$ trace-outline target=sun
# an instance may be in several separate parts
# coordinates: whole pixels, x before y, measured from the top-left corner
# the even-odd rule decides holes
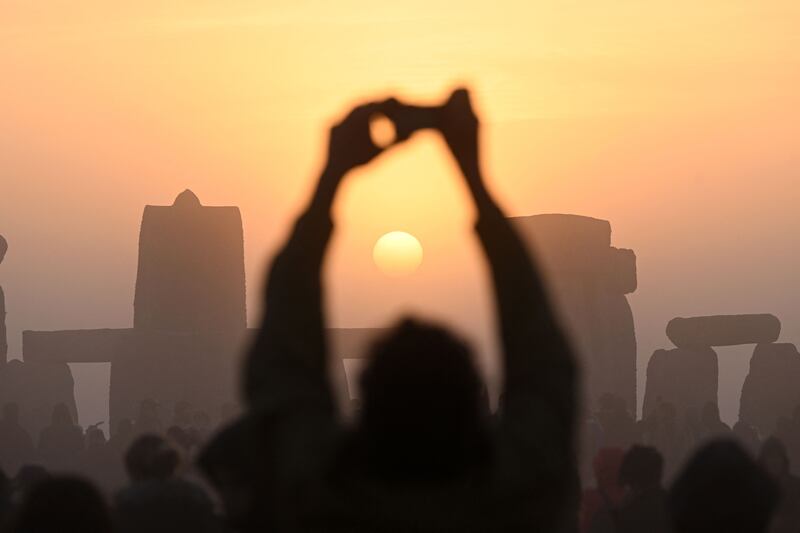
[[[406,232],[400,231],[392,231],[381,236],[376,242],[373,249],[373,260],[380,270],[388,276],[406,276],[414,273],[422,263],[423,255],[423,249],[418,239]]]

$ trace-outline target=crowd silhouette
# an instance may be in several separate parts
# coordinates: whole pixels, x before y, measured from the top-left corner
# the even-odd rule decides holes
[[[64,404],[54,407],[51,423],[36,439],[20,425],[17,405],[5,405],[0,425],[0,523],[6,532],[270,531],[371,532],[509,531],[686,533],[703,532],[800,532],[800,480],[791,469],[800,463],[800,408],[763,441],[756,430],[740,421],[732,429],[721,421],[717,404],[709,403],[697,413],[680,413],[665,401],[639,422],[620,398],[606,393],[586,416],[578,412],[579,369],[549,301],[536,263],[485,186],[480,159],[479,123],[466,90],[458,89],[441,108],[419,108],[391,99],[358,106],[330,131],[328,159],[309,202],[270,270],[263,323],[248,356],[243,380],[245,412],[236,418],[233,406],[222,406],[221,424],[215,428],[210,415],[178,401],[170,424],[163,423],[157,402],[144,399],[135,418],[120,421],[108,440],[98,425],[81,430]],[[420,128],[437,128],[452,154],[477,211],[476,233],[486,257],[496,300],[504,379],[498,408],[492,413],[470,346],[443,326],[412,317],[402,319],[373,346],[360,382],[362,404],[353,423],[338,414],[329,376],[321,270],[333,225],[330,206],[347,174],[407,140]],[[380,114],[394,123],[397,137],[388,146],[376,147],[370,136],[370,121]]]

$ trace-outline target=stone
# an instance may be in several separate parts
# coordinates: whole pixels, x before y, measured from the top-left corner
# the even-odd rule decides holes
[[[26,362],[57,364],[76,362],[111,362],[109,407],[112,432],[121,419],[134,417],[141,401],[147,399],[156,400],[165,416],[177,401],[186,401],[197,409],[216,414],[222,405],[236,402],[239,368],[247,331],[246,326],[244,252],[241,216],[237,207],[204,207],[194,194],[188,190],[179,194],[172,206],[145,206],[140,233],[139,257],[134,304],[134,328],[43,332],[23,331],[23,356]]]
[[[629,412],[636,415],[636,341],[633,314],[626,296],[637,288],[636,259],[633,251],[611,247],[611,224],[607,221],[583,216],[562,214],[546,214],[510,218],[534,254],[547,282],[551,297],[581,361],[588,408],[594,410],[600,397],[606,394],[613,394],[623,399]]]
[[[76,423],[77,419],[77,409],[74,394],[74,381],[70,369],[66,363],[48,363],[26,362],[13,358],[0,368],[0,406],[13,402],[19,405],[20,423],[35,440],[41,430],[50,423],[53,409],[57,404],[62,403],[66,405]]]
[[[245,280],[242,220],[238,207],[203,207],[192,191],[187,190],[179,194],[172,206],[146,206],[143,213],[139,242],[139,259],[134,302],[134,328],[144,330],[178,331],[243,330],[246,326]]]
[[[667,325],[666,332],[669,339],[678,347],[685,348],[715,346],[728,346],[744,344],[771,343],[778,339],[782,325],[776,316],[769,314],[746,314],[744,315],[727,315],[705,316],[686,318],[674,318]]]
[[[756,428],[762,436],[775,433],[777,420],[782,417],[791,418],[794,410],[800,403],[800,354],[794,344],[785,343],[757,344],[750,361],[749,372],[743,384],[740,400],[739,420]]]
[[[689,416],[699,420],[700,413],[707,403],[718,404],[718,360],[716,352],[711,347],[700,347],[696,348],[679,348],[668,350],[655,350],[648,363],[646,377],[646,385],[642,413],[642,419],[649,417],[662,402],[674,405],[679,418]]]

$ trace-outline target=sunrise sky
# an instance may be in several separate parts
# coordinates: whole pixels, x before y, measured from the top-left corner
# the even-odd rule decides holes
[[[0,279],[6,293],[11,356],[21,355],[21,330],[131,326],[139,225],[144,204],[171,204],[178,192],[190,187],[205,205],[239,205],[244,222],[250,322],[257,323],[263,269],[305,199],[322,159],[325,128],[359,99],[394,95],[423,103],[439,101],[455,83],[471,86],[484,124],[486,175],[511,216],[561,211],[611,220],[614,245],[636,250],[640,288],[631,297],[639,337],[640,398],[646,362],[655,348],[669,347],[663,328],[673,316],[745,312],[773,312],[783,321],[782,341],[800,342],[800,253],[797,248],[800,207],[800,4],[792,0],[469,2],[410,0],[391,2],[273,0],[269,2],[109,2],[92,0],[35,2],[0,0],[0,231],[10,243]],[[491,302],[471,228],[472,210],[437,136],[428,133],[352,177],[337,206],[338,227],[328,271],[332,326],[380,326],[405,309],[456,324],[485,349],[491,337]],[[378,237],[394,229],[410,232],[422,242],[426,261],[413,277],[387,278],[372,263],[372,247]],[[722,418],[735,422],[739,391],[752,348],[720,349]],[[75,368],[85,425],[104,415],[98,396],[106,384],[102,369]]]

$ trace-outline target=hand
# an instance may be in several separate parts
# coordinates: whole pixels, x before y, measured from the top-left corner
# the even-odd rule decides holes
[[[480,172],[478,138],[479,122],[477,117],[473,110],[470,100],[469,92],[465,89],[456,89],[441,109],[438,126],[444,137],[446,142],[458,164],[471,186],[473,186],[475,181],[480,181]]]
[[[326,171],[338,176],[342,176],[352,169],[370,162],[384,150],[373,143],[370,133],[370,121],[373,116],[379,113],[384,113],[386,108],[395,100],[388,100],[383,102],[366,103],[355,108],[340,122],[331,128],[330,134],[328,156]]]

